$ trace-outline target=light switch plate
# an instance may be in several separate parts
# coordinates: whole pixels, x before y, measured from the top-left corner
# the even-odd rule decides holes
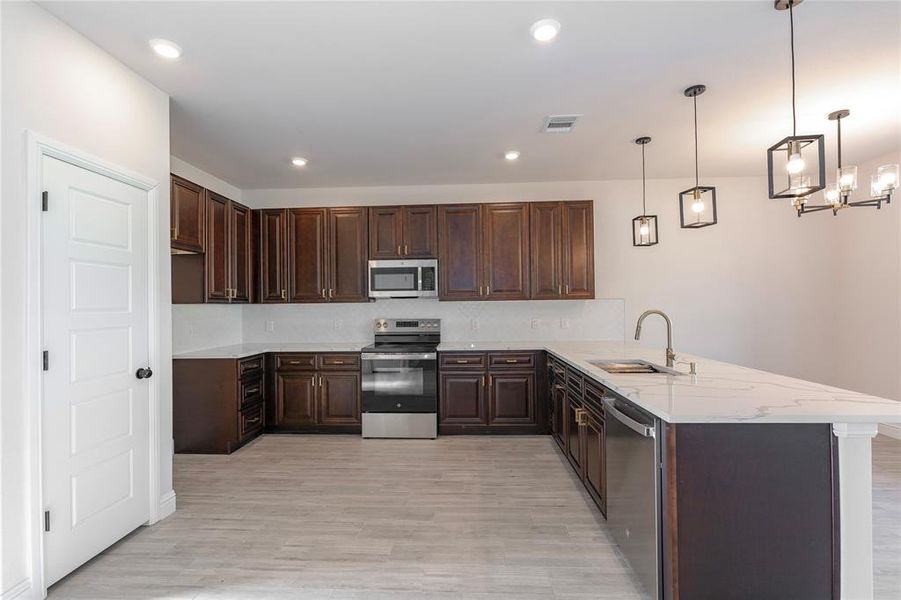
[[[531,328],[534,329],[539,329],[541,325],[541,320],[537,318],[533,318],[532,320],[531,318]]]
[[[472,318],[471,321],[471,330],[473,331],[477,331],[480,329],[480,325],[479,320],[478,318]]]
[[[274,321],[272,320],[268,320],[266,321],[265,322],[265,332],[271,333],[274,332]]]
[[[570,328],[570,319],[566,318],[561,318],[560,322],[560,326],[562,329],[566,329]]]

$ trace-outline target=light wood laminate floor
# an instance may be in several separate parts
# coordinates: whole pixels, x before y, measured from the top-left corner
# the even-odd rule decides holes
[[[132,599],[224,599],[439,600],[638,599],[631,576],[613,547],[602,518],[549,436],[485,437],[443,437],[436,441],[361,440],[358,436],[265,436],[231,456],[177,455],[174,462],[178,512],[153,527],[140,529],[50,589],[50,598]],[[874,505],[876,512],[876,598],[897,598],[901,585],[901,442],[879,437],[874,446]]]

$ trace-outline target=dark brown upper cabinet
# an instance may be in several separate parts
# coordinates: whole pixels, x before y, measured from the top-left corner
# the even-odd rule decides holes
[[[368,300],[367,250],[368,246],[367,224],[367,209],[359,207],[353,208],[336,208],[328,209],[328,300],[334,302],[364,302]]]
[[[206,212],[207,216],[206,227],[205,277],[205,298],[207,302],[218,303],[245,303],[250,301],[252,274],[251,214],[250,209],[214,192],[208,191]]]
[[[483,241],[481,204],[466,204],[464,205],[439,205],[438,211],[439,247],[439,298],[443,300],[478,300],[484,297],[484,277],[482,257],[482,245]]]
[[[594,260],[593,201],[575,201],[571,202],[545,202],[533,203],[530,208],[531,276],[531,299],[594,299]]]
[[[170,181],[170,243],[172,248],[177,250],[200,253],[204,252],[205,198],[204,188],[172,174]]]
[[[413,205],[411,206],[387,206],[373,207],[369,209],[369,259],[430,258],[437,256],[437,230],[436,207],[431,205]]]
[[[505,203],[497,204],[439,205],[439,298],[446,300],[515,300],[529,298],[529,209],[526,203]]]
[[[276,280],[280,268],[286,269],[284,301],[281,288],[269,284],[269,303],[282,301],[304,303],[329,302],[368,302],[367,267],[367,209],[358,207],[325,209],[288,209],[284,212],[286,252],[280,254],[273,240],[280,229],[275,211],[263,211],[260,217],[261,299],[265,297],[267,282]],[[272,212],[268,226],[266,212]],[[287,256],[282,264],[282,256]]]
[[[530,275],[529,206],[524,203],[483,204],[483,267],[484,297],[493,300],[519,300],[528,299],[530,291],[529,280]]]
[[[327,256],[328,252],[327,209],[287,209],[287,301],[292,302],[328,302]]]
[[[257,283],[258,291],[256,296],[261,303],[283,303],[287,301],[287,268],[288,256],[287,247],[287,211],[283,209],[264,209],[255,212],[256,233],[257,239],[256,243],[258,255],[257,262],[259,266]]]

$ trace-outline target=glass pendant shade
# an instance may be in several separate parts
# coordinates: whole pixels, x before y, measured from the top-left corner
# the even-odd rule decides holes
[[[898,187],[899,181],[899,164],[893,164],[891,165],[884,165],[879,167],[875,176],[877,183],[877,187],[880,191],[879,196],[885,196],[889,195]]]
[[[857,178],[857,167],[852,165],[839,167],[836,172],[836,180],[838,187],[843,194],[848,194],[857,189],[858,185]]]
[[[657,215],[640,215],[632,220],[633,230],[633,246],[651,246],[658,243],[658,238]]]
[[[700,228],[717,224],[716,191],[713,186],[697,186],[684,191],[679,194],[681,228]]]
[[[825,189],[825,168],[824,135],[788,136],[767,150],[767,158],[769,199],[783,198],[792,199],[802,195],[807,195]]]

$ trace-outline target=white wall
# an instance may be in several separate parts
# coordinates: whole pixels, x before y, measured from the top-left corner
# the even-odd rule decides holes
[[[447,318],[462,310],[498,310],[513,322],[503,328],[505,339],[552,339],[561,333],[548,316],[539,332],[528,330],[531,317],[542,311],[586,311],[599,308],[592,327],[572,327],[567,334],[574,339],[630,338],[638,315],[647,308],[661,308],[673,317],[676,349],[808,379],[827,381],[831,373],[830,334],[809,311],[833,292],[833,273],[821,259],[834,234],[833,219],[809,217],[799,220],[785,201],[768,200],[764,178],[718,178],[701,182],[717,186],[719,225],[701,230],[680,230],[677,193],[693,185],[690,180],[652,180],[648,182],[648,211],[660,217],[660,245],[636,249],[631,242],[631,219],[640,213],[640,182],[626,180],[504,184],[274,190],[244,190],[244,201],[254,207],[402,204],[438,202],[527,201],[592,198],[595,202],[596,286],[598,299],[595,303],[539,302],[467,303],[471,308],[441,302],[439,315]],[[339,336],[331,324],[343,307],[252,306],[244,308],[244,336],[255,341],[266,339],[265,320],[276,320],[277,336],[330,335]],[[646,323],[642,343],[662,349],[666,344],[662,322]],[[483,331],[469,332],[464,321],[461,329],[444,328],[448,335],[490,339]],[[385,313],[377,302],[362,309],[366,317]],[[622,303],[624,318],[613,317],[615,303]],[[359,337],[359,325],[353,325],[353,336]]]
[[[0,573],[0,592],[7,595],[23,588],[28,596],[31,551],[28,540],[29,490],[28,406],[25,395],[26,360],[38,357],[25,357],[26,202],[37,200],[26,196],[26,130],[31,130],[159,181],[160,225],[159,247],[161,318],[157,334],[164,361],[153,367],[161,393],[161,422],[163,459],[159,476],[163,495],[171,493],[171,340],[168,230],[169,194],[169,97],[31,2],[4,2],[0,4],[2,23],[2,217],[2,306],[2,386],[0,390],[0,422],[2,426],[2,515],[2,569]]]
[[[172,173],[233,200],[238,201],[242,201],[242,190],[219,178],[173,155],[170,158],[170,169]]]

